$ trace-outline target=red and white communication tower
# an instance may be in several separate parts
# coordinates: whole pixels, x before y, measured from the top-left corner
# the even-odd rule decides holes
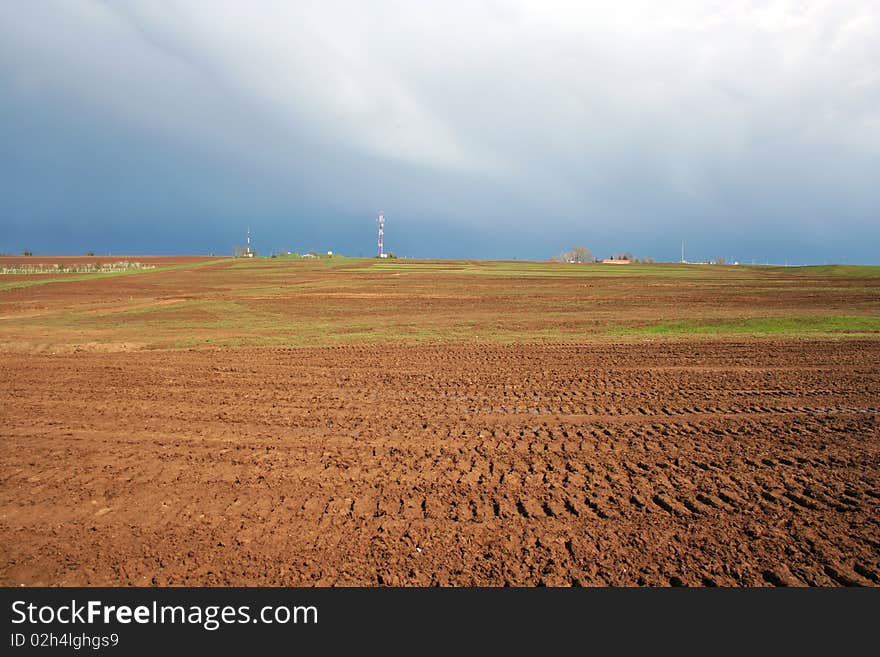
[[[384,223],[385,222],[384,215],[384,211],[379,211],[377,220],[378,226],[378,258],[384,258],[385,256],[383,252]]]

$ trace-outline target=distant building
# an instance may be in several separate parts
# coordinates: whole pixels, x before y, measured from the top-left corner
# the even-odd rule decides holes
[[[601,261],[602,264],[609,264],[624,265],[631,264],[631,260],[627,259],[620,259],[608,258]]]

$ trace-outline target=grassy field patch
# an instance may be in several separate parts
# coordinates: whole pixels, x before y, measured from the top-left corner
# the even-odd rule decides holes
[[[684,321],[660,322],[644,326],[626,327],[614,327],[608,332],[620,334],[663,335],[678,334],[780,334],[793,335],[813,333],[834,334],[867,334],[880,332],[880,317],[842,316],[813,317],[797,316],[784,316],[782,317],[765,317],[747,318],[735,321]]]

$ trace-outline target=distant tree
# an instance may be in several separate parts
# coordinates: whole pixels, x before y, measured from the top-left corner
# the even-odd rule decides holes
[[[257,257],[257,253],[252,247],[249,251],[247,247],[236,246],[233,247],[233,253],[234,257]]]
[[[713,264],[718,265],[725,265],[727,260],[723,257],[718,257],[713,260]]]
[[[88,251],[83,255],[88,256],[93,256],[96,254],[92,251]]]
[[[570,261],[577,263],[587,263],[593,261],[593,256],[587,247],[574,247],[570,252]]]
[[[23,256],[27,256],[28,257],[33,255],[33,252],[29,249],[24,249],[22,253]]]
[[[387,256],[389,259],[393,259],[397,258],[396,254],[393,252],[388,252]]]
[[[579,246],[573,248],[570,250],[552,257],[551,260],[556,262],[579,263],[588,263],[593,261],[593,257],[588,248]]]

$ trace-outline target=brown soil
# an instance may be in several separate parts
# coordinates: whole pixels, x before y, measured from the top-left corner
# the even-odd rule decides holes
[[[746,341],[524,346],[470,345],[299,348],[4,355],[0,378],[0,583],[4,585],[300,585],[305,584],[512,585],[878,585],[880,578],[880,345],[877,341]]]

